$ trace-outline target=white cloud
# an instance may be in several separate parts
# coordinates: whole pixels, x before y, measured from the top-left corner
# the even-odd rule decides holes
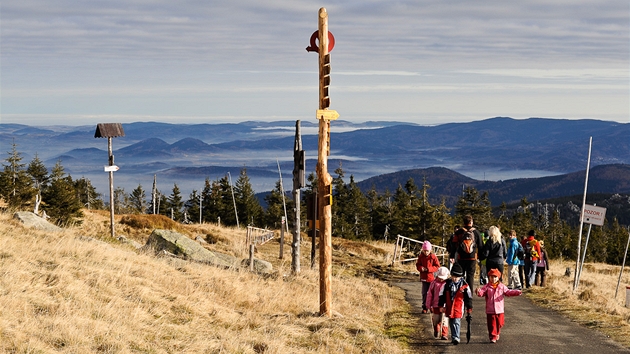
[[[597,105],[599,116],[626,122],[629,115],[630,4],[616,0],[575,0],[511,2],[482,1],[376,0],[351,0],[318,4],[303,0],[168,1],[152,0],[73,1],[69,0],[10,0],[2,3],[1,20],[2,111],[5,122],[8,114],[128,114],[132,116],[159,115],[188,117],[212,115],[233,117],[274,116],[273,110],[310,113],[310,102],[317,89],[317,55],[304,51],[312,32],[316,29],[318,6],[328,7],[330,29],[336,36],[336,46],[332,53],[332,103],[345,106],[346,115],[360,119],[368,114],[387,118],[390,113],[400,118],[411,119],[431,113],[446,117],[507,115],[508,110],[498,92],[527,100],[516,113],[546,116],[545,112],[566,116],[581,113],[572,107],[582,107],[583,96],[608,97],[606,106]],[[473,93],[477,104],[447,104],[439,109],[431,106],[431,102],[452,102],[459,94]],[[535,93],[539,89],[568,103],[564,111]],[[428,93],[448,95],[419,106],[415,95]],[[371,105],[372,94],[381,94],[379,106]]]

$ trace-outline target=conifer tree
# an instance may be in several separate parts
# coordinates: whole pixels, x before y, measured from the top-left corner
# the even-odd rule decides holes
[[[351,234],[351,224],[349,224],[346,216],[348,203],[347,196],[347,191],[345,183],[343,180],[345,174],[341,165],[333,172],[337,175],[332,179],[333,192],[332,215],[332,234],[338,237],[348,238]]]
[[[435,222],[435,207],[431,205],[429,201],[428,190],[430,187],[426,181],[426,178],[424,178],[422,188],[417,194],[417,204],[419,223],[419,229],[420,235],[419,240],[432,240],[432,235],[431,230],[438,227],[434,226]]]
[[[179,188],[175,182],[172,193],[167,199],[167,210],[169,217],[172,216],[173,220],[178,221],[183,221],[183,214],[182,210],[184,203],[182,199],[181,193]]]
[[[234,214],[228,177],[224,176],[223,178],[212,181],[206,178],[202,194],[203,200],[203,220],[206,222],[211,222],[216,223],[221,219],[221,224],[228,225],[236,225],[236,219],[234,218]]]
[[[50,184],[42,191],[42,198],[47,202],[42,208],[55,224],[62,225],[80,223],[80,219],[83,215],[81,202],[77,195],[71,176],[67,176],[59,160],[51,171],[50,178]]]
[[[406,183],[404,189],[400,184],[398,187],[393,197],[394,211],[392,230],[396,234],[400,234],[406,237],[420,240],[422,233],[420,222],[420,217],[418,213],[418,203],[417,188],[412,178],[410,178]]]
[[[262,224],[263,210],[255,195],[255,193],[251,185],[249,177],[248,178],[246,168],[242,168],[235,184],[235,197],[239,220],[241,220],[244,225],[250,225],[254,226]],[[288,213],[289,206],[287,206],[287,211]]]
[[[130,198],[123,187],[116,187],[114,190],[114,214],[125,214],[134,213],[130,203]]]
[[[272,227],[278,229],[281,227],[281,220],[284,215],[284,209],[282,192],[281,191],[280,180],[277,180],[275,186],[275,188],[271,191],[264,197],[267,207],[262,225],[265,227]],[[286,211],[289,213],[289,210]],[[285,200],[288,198],[284,198]]]
[[[22,156],[17,150],[17,145],[14,141],[12,145],[12,150],[8,152],[9,156],[5,161],[4,168],[0,175],[0,195],[10,207],[18,209],[29,207],[33,203],[36,191],[33,187],[33,183],[32,179],[28,174],[22,161]]]
[[[620,225],[617,217],[614,217],[612,222],[608,231],[610,235],[608,239],[608,243],[607,246],[609,250],[607,253],[605,261],[608,264],[622,265],[624,258],[624,253],[628,240],[630,236],[628,232],[628,228],[625,228]]]
[[[370,216],[367,197],[362,192],[354,180],[354,176],[350,175],[350,180],[346,188],[345,212],[343,216],[350,227],[347,237],[351,239],[371,239],[370,226]]]
[[[200,210],[200,200],[201,194],[196,190],[192,190],[191,195],[190,193],[188,200],[184,204],[184,209],[188,215],[189,220],[194,223],[198,223],[200,220],[199,214]]]
[[[449,213],[450,209],[446,205],[445,198],[442,198],[441,203],[434,207],[433,214],[433,221],[430,228],[430,235],[432,235],[430,241],[443,247],[445,247],[450,234],[453,229],[454,225],[453,220]]]
[[[36,193],[35,194],[34,213],[39,215],[39,207],[42,201],[42,190],[49,181],[48,171],[43,163],[36,154],[34,158],[30,163],[26,171],[32,179]]]
[[[474,187],[466,187],[462,196],[459,197],[455,207],[456,213],[456,220],[460,223],[464,215],[472,215],[474,222],[474,224],[481,232],[491,226],[495,223],[491,210],[492,210],[487,191],[480,194]]]
[[[78,197],[82,205],[89,210],[101,210],[105,208],[104,203],[102,199],[102,194],[98,193],[93,185],[92,185],[90,180],[83,177],[74,181],[74,186]]]
[[[391,200],[392,196],[388,189],[382,196],[378,194],[374,185],[367,195],[368,205],[370,217],[371,225],[370,231],[373,239],[385,239],[385,237],[391,235],[390,228],[392,224],[393,206]]]
[[[146,198],[146,192],[142,187],[140,183],[137,188],[132,191],[129,197],[129,205],[132,213],[139,214],[143,214],[147,212],[148,204]]]
[[[534,229],[533,222],[533,216],[526,197],[521,199],[520,206],[517,211],[512,218],[512,228],[516,230],[518,235],[527,235],[528,231]]]

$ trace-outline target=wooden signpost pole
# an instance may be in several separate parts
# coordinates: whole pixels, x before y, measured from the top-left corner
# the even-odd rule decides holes
[[[108,164],[103,171],[109,172],[110,207],[110,225],[111,237],[115,238],[114,215],[114,193],[113,172],[118,171],[119,167],[114,164],[114,158],[112,144],[112,138],[121,136],[125,136],[121,123],[98,123],[94,136],[96,138],[108,138]]]
[[[332,178],[328,172],[327,163],[327,158],[329,154],[330,120],[323,117],[318,116],[319,122],[318,153],[318,161],[316,169],[318,180],[318,205],[321,231],[320,238],[320,315],[331,317],[332,313],[331,307],[332,297],[331,279],[332,269],[332,227],[331,188]],[[325,8],[320,8],[318,20],[319,58],[319,110],[327,110],[329,106],[328,90],[330,67],[328,28],[328,15]]]

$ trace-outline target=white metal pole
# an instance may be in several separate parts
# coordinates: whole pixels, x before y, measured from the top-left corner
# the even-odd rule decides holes
[[[286,206],[284,189],[283,188],[283,184],[281,171],[278,159],[277,160],[277,164],[279,173],[280,183],[280,189],[282,196],[284,213],[285,221],[285,226],[282,228],[286,227],[286,231],[287,233],[289,232],[288,225],[287,211]]]
[[[238,217],[236,204],[235,199],[234,191],[232,185],[231,175],[230,172],[228,172],[229,180],[230,187],[232,195],[234,208],[236,220],[237,226],[237,228],[240,228]]]
[[[579,272],[577,277],[577,281],[576,290],[579,286],[581,274],[582,273],[585,260],[585,256],[587,251],[588,244],[592,227],[592,224],[589,224],[589,226],[585,243],[581,261]]]
[[[592,145],[592,135],[589,140],[589,146],[587,163],[586,172],[585,183],[582,208],[580,212],[580,223],[578,240],[575,272],[574,277],[574,284],[573,291],[577,291],[578,277],[579,267],[580,263],[581,245],[581,241],[583,230],[584,209],[585,209],[587,189],[588,183],[588,178],[590,166],[591,153]]]
[[[624,254],[624,256],[621,269],[620,272],[616,289],[615,294],[615,299],[617,296],[617,294],[621,279],[625,265],[625,261],[627,256],[628,248],[630,244],[630,225],[628,228],[628,239]]]

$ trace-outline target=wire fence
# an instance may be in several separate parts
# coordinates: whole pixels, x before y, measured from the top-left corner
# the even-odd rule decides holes
[[[392,260],[392,266],[396,263],[403,263],[417,260],[417,255],[421,249],[424,241],[421,241],[405,237],[401,235],[397,235],[397,239],[395,244],[394,253]],[[432,250],[441,261],[441,264],[447,264],[448,260],[448,253],[445,247],[432,245]]]

